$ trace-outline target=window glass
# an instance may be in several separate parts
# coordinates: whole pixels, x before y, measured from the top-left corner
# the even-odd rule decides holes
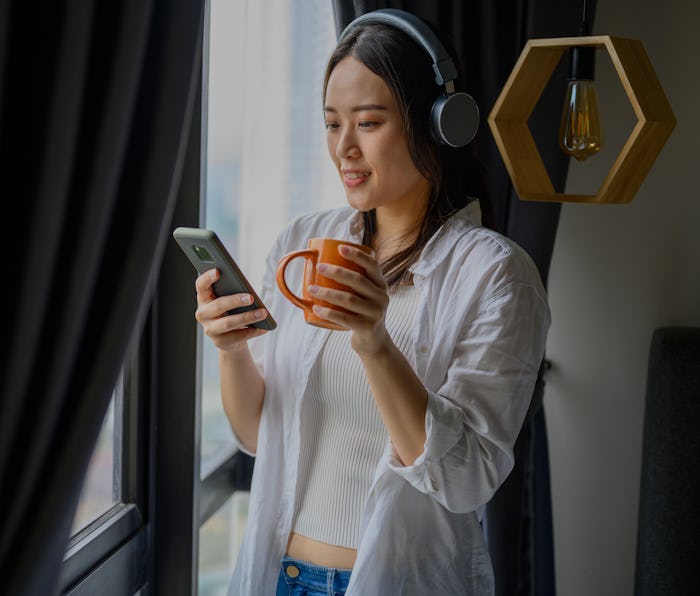
[[[248,492],[238,491],[200,528],[200,536],[198,592],[199,596],[225,596],[243,535],[247,519],[248,505]]]
[[[328,0],[211,0],[207,113],[206,226],[218,234],[246,276],[256,288],[260,288],[267,254],[276,236],[290,219],[312,209],[343,205],[344,197],[326,150],[321,92],[324,66],[335,42],[332,6]],[[205,337],[203,354],[201,464],[202,478],[230,455],[234,449],[230,429],[220,401],[220,388],[216,349]]]
[[[233,84],[237,80],[242,81],[244,70],[246,0],[212,0],[210,6],[209,57],[207,103],[206,208],[206,226],[216,231],[232,255],[237,259],[236,248],[239,227],[238,206],[239,202],[242,105],[240,90],[243,86]],[[220,402],[220,385],[217,352],[212,342],[205,338],[203,349],[202,389],[201,477],[205,476],[233,452],[233,442],[231,432]]]
[[[121,410],[122,390],[121,376],[116,386],[106,414],[90,461],[73,524],[72,533],[76,533],[111,508],[120,498],[119,490],[120,472],[118,463],[121,441],[121,425],[115,422],[115,410]]]

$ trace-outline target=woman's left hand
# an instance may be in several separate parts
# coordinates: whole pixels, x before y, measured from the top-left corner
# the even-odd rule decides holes
[[[338,249],[343,257],[357,264],[364,270],[364,274],[335,265],[320,262],[317,266],[317,271],[326,277],[351,288],[356,294],[345,291],[316,286],[311,286],[307,289],[315,298],[350,311],[345,312],[329,307],[314,305],[314,311],[318,316],[343,326],[352,331],[351,346],[359,355],[370,355],[378,352],[391,341],[385,325],[385,315],[389,301],[388,288],[375,257],[359,249],[342,244]]]

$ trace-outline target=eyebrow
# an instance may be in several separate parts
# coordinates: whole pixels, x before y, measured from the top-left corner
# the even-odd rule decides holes
[[[352,108],[351,109],[352,112],[356,112],[378,110],[387,110],[388,108],[380,104],[366,104],[362,105],[359,105]],[[337,110],[331,106],[324,106],[324,112],[337,112]]]

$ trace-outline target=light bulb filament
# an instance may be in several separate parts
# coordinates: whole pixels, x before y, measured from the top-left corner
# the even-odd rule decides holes
[[[575,80],[569,82],[562,118],[560,130],[560,146],[564,152],[580,160],[584,160],[591,155],[597,153],[603,145],[603,133],[600,121],[597,98],[593,81],[587,80]]]

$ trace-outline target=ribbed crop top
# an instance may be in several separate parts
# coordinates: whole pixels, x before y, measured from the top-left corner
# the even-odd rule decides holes
[[[311,400],[310,415],[302,420],[302,441],[299,465],[294,532],[330,544],[352,548],[358,547],[360,518],[378,461],[388,441],[388,434],[375,403],[360,360],[350,346],[351,332],[332,332],[311,372],[306,399]],[[411,329],[419,298],[419,292],[413,285],[392,287],[386,315],[386,327],[393,341],[404,355],[412,348]]]

